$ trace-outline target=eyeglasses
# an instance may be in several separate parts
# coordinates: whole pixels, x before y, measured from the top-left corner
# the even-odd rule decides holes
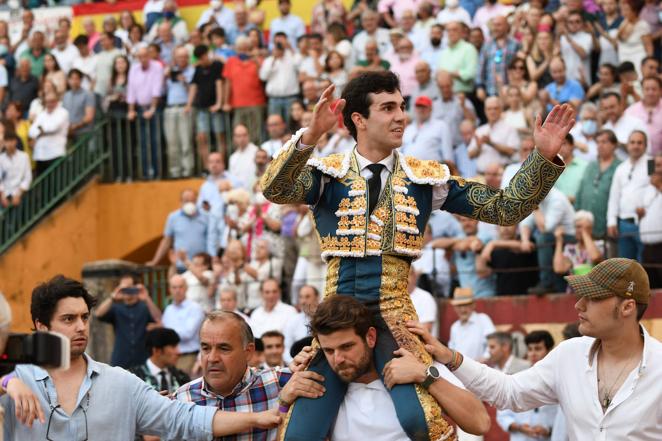
[[[51,399],[45,380],[44,381],[44,385],[49,406],[50,410],[50,414],[48,419],[47,428],[46,441],[57,441],[50,437],[50,430],[53,416],[55,412],[58,408],[62,408],[60,404],[53,405]],[[83,412],[85,423],[85,437],[82,441],[88,441],[89,437],[87,413],[85,407],[81,405],[80,408]],[[86,406],[89,410],[90,396],[89,389],[85,397],[86,401]]]

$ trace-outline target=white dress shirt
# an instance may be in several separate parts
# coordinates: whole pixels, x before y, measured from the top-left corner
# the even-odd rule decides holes
[[[531,427],[540,426],[545,428],[551,431],[554,424],[557,412],[559,409],[559,405],[547,405],[523,412],[515,412],[511,410],[501,410],[497,411],[496,418],[498,424],[504,431],[509,432],[510,425],[514,424],[523,425],[525,424]],[[510,432],[510,441],[549,441],[551,437],[531,437],[521,432]]]
[[[493,124],[485,124],[479,127],[476,131],[476,136],[489,136],[494,142],[505,145],[512,148],[517,149],[519,145],[519,137],[516,129],[507,124],[502,117],[500,120]],[[479,155],[475,158],[477,169],[482,174],[487,166],[494,163],[506,166],[505,165],[511,162],[511,158],[498,152],[493,146],[487,143],[483,143]],[[467,149],[471,152],[478,149],[474,138]]]
[[[182,274],[182,276],[185,280],[187,285],[186,298],[198,304],[206,312],[213,310],[213,298],[210,298],[208,294],[208,286],[204,286],[200,280],[189,270]],[[203,271],[203,277],[207,279],[208,283],[212,283],[213,277],[213,273],[211,270]]]
[[[662,343],[650,336],[642,326],[644,345],[641,363],[630,371],[623,384],[618,390],[606,412],[603,412],[598,394],[597,375],[597,351],[591,352],[595,339],[586,336],[563,341],[544,358],[529,369],[510,376],[506,375],[468,358],[462,364],[454,373],[468,389],[481,399],[493,403],[496,407],[522,411],[548,404],[559,404],[566,417],[569,439],[598,441],[617,440],[640,441],[659,441],[662,437],[662,415],[660,411],[660,385],[662,381]]]
[[[259,71],[259,76],[262,81],[266,82],[265,91],[268,97],[287,97],[299,94],[298,72],[293,53],[287,49],[283,56],[279,58],[272,56],[267,57],[262,64]]]
[[[459,319],[453,323],[451,327],[448,348],[461,352],[464,356],[478,360],[488,357],[487,346],[486,336],[496,331],[495,327],[490,317],[486,314],[477,312],[473,312],[464,324]]]
[[[403,136],[403,144],[400,151],[404,154],[425,160],[433,160],[438,162],[453,161],[453,139],[449,128],[446,122],[442,120],[431,118],[421,124],[415,121],[409,124],[405,129]]]
[[[583,48],[586,56],[582,59],[572,46],[565,35],[560,36],[560,47],[561,55],[566,65],[567,78],[578,81],[583,77],[587,82],[591,78],[590,73],[590,56],[593,46],[593,39],[588,32],[580,31],[573,34],[569,34],[571,39],[579,46]]]
[[[608,129],[614,132],[620,144],[627,145],[629,137],[634,130],[639,130],[647,134],[648,145],[648,149],[650,152],[650,136],[648,136],[648,131],[645,123],[639,119],[633,116],[624,113],[615,123],[608,121],[603,124],[602,129]],[[617,153],[621,151],[617,149]]]
[[[51,113],[44,109],[44,110],[38,113],[29,130],[29,137],[36,140],[33,149],[33,159],[36,161],[48,161],[65,155],[69,122],[69,115],[67,110],[59,104]],[[43,132],[39,131],[40,126]]]
[[[156,380],[160,387],[160,380],[161,380],[160,376],[161,372],[165,372],[166,381],[167,381],[168,391],[172,385],[172,377],[170,373],[167,368],[162,369],[157,366],[152,362],[149,357],[146,362],[146,365],[150,373]]]
[[[242,187],[252,193],[251,183],[254,182],[256,174],[256,169],[255,158],[258,148],[255,144],[250,143],[242,149],[238,148],[234,150],[229,159],[229,166],[228,171],[234,175],[241,184]]]
[[[72,44],[68,43],[63,49],[57,47],[53,48],[50,52],[56,59],[59,65],[61,70],[65,72],[65,74],[69,72],[72,67],[74,66],[74,62],[80,57],[80,53],[77,48]]]
[[[438,315],[437,313],[438,309],[437,304],[433,296],[429,292],[418,287],[416,287],[410,294],[411,299],[418,317],[420,323],[432,323],[432,328],[431,332],[433,336],[438,336]]]
[[[288,364],[292,359],[290,355],[290,350],[293,344],[299,340],[311,335],[308,326],[310,323],[311,318],[302,311],[298,313],[295,317],[288,321],[283,332],[285,338],[284,342],[285,348],[284,359]]]
[[[251,315],[252,329],[255,337],[261,337],[265,332],[275,330],[283,333],[288,322],[294,319],[298,313],[296,309],[292,306],[279,301],[271,311],[267,311],[263,306],[256,308]]]
[[[28,154],[23,151],[17,150],[10,156],[6,151],[0,154],[0,192],[6,196],[17,194],[19,190],[24,192],[29,189],[32,181],[32,174],[30,160]]]
[[[162,323],[164,327],[174,329],[180,337],[179,351],[183,354],[187,353],[196,352],[200,350],[199,331],[200,327],[205,317],[203,309],[195,302],[186,299],[179,304],[173,302],[165,308],[162,318]]]
[[[380,441],[409,441],[410,439],[403,430],[398,420],[392,398],[380,378],[370,383],[366,384],[354,382],[350,383],[343,402],[340,407],[331,435],[331,441],[354,441],[361,439]],[[433,363],[439,371],[442,378],[456,386],[464,389],[462,383],[457,380],[443,364]]]
[[[647,172],[647,163],[648,157],[645,154],[633,163],[629,159],[618,165],[614,173],[610,189],[607,213],[607,226],[616,226],[618,218],[626,219],[631,218],[637,219],[636,211],[637,205],[637,197],[633,197],[639,194],[650,182]]]
[[[640,219],[639,232],[642,244],[655,244],[662,243],[662,192],[650,184],[637,195],[639,200],[638,207],[643,207],[645,210],[645,215]]]
[[[574,221],[575,211],[572,205],[564,194],[556,188],[552,188],[548,194],[539,205],[539,209],[543,212],[545,232],[549,233],[553,233],[557,226],[563,226],[565,235],[575,235],[575,226]],[[532,230],[536,227],[534,214],[532,213],[523,220],[520,224],[528,227]]]

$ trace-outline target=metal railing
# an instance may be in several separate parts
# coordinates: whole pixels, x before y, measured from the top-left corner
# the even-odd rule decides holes
[[[142,283],[147,289],[154,303],[163,311],[169,302],[168,293],[168,266],[157,266],[153,267],[145,266],[141,266],[138,270],[142,278]]]
[[[9,247],[19,239],[44,216],[63,200],[67,198],[83,184],[97,173],[110,154],[101,141],[102,130],[108,121],[101,121],[95,125],[94,129],[84,135],[72,146],[68,150],[66,155],[58,159],[49,169],[34,180],[31,187],[23,196],[19,205],[0,212],[0,254],[4,253]]]

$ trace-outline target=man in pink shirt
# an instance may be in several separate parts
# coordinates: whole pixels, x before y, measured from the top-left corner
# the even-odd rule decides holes
[[[413,43],[407,38],[401,38],[394,49],[396,54],[387,58],[390,63],[390,70],[398,75],[400,80],[401,92],[405,100],[406,105],[408,105],[409,99],[412,94],[416,89],[418,85],[415,73],[415,66],[420,60],[419,55],[415,53]]]
[[[649,138],[649,148],[648,155],[653,156],[662,154],[662,80],[656,76],[644,78],[642,81],[642,100],[631,105],[626,109],[625,114],[638,119],[642,121],[646,126]]]

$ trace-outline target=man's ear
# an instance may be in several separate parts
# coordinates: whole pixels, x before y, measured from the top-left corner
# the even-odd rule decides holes
[[[370,327],[366,335],[366,341],[368,345],[369,348],[374,348],[376,344],[377,336],[377,331],[375,327]]]
[[[42,323],[38,320],[38,319],[34,321],[34,324],[36,331],[44,332],[48,332],[49,330],[49,329],[46,325]]]
[[[245,349],[244,349],[247,356],[250,357],[255,353],[255,344],[256,343],[252,342],[248,344]]]
[[[364,130],[366,126],[364,116],[357,112],[353,112],[351,116],[351,120],[352,120],[357,130],[359,129]]]
[[[621,303],[621,310],[623,317],[627,318],[633,315],[636,317],[637,313],[636,302],[631,299],[627,299]]]

